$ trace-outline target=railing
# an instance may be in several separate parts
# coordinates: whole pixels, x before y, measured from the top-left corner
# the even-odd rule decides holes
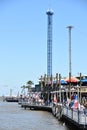
[[[63,111],[62,112],[64,113],[61,113],[65,116],[78,123],[78,124],[87,125],[87,116],[84,112],[84,109],[83,111],[71,109],[67,107],[63,107]]]
[[[43,106],[52,106],[51,102],[50,104],[48,104],[43,102],[43,100],[36,100],[30,99],[30,100],[27,98],[23,98],[25,99],[21,99],[20,101],[22,105],[30,105]]]

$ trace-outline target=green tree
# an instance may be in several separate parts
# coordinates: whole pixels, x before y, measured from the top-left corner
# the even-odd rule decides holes
[[[28,91],[29,93],[31,89],[33,84],[34,84],[30,79],[27,83],[26,89],[27,87]]]
[[[25,92],[26,86],[24,85],[20,87],[22,88],[22,89],[21,93]]]

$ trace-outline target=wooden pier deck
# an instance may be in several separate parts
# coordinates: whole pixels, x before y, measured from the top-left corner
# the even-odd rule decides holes
[[[52,110],[53,114],[58,120],[62,120],[64,122],[72,128],[75,128],[77,130],[87,130],[87,116],[85,112],[83,111],[85,110],[72,109],[66,106],[56,103],[57,104],[53,104]]]
[[[87,115],[83,112],[85,111],[81,111],[77,109],[71,109],[65,106],[60,105],[62,104],[58,104],[48,105],[48,106],[36,103],[34,103],[22,102],[21,107],[25,108],[25,109],[29,108],[31,110],[38,110],[47,111],[53,113],[54,116],[59,120],[63,120],[63,122],[64,122],[69,125],[70,125],[71,128],[76,128],[76,130],[87,130]]]
[[[21,107],[24,107],[25,109],[28,108],[31,110],[40,110],[45,111],[52,112],[52,106],[48,105],[50,106],[36,104],[34,103],[35,104],[23,103],[22,102]]]
[[[62,116],[62,117],[64,120],[64,122],[65,120],[67,124],[67,122],[76,127],[80,130],[80,129],[82,130],[84,130],[82,129],[87,130],[87,115],[83,112],[85,111],[81,111],[77,109],[76,110],[74,109],[70,109],[66,107],[63,107]]]

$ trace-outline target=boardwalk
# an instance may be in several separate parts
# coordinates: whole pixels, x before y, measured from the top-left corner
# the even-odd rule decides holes
[[[40,110],[52,112],[52,106],[47,106],[39,104],[33,103],[32,104],[25,102],[26,103],[22,103],[21,106],[22,108],[23,106],[26,110],[26,108],[37,110]]]
[[[64,119],[65,120],[69,121],[69,122],[73,124],[71,125],[74,125],[78,127],[80,129],[86,129],[87,130],[87,115],[83,112],[85,111],[76,110],[78,109],[75,110],[67,108],[68,107],[63,107],[62,116]]]
[[[22,101],[21,107],[24,107],[25,109],[28,108],[32,110],[34,109],[35,110],[39,110],[48,111],[52,113],[53,113],[54,116],[59,120],[63,119],[64,121],[65,122],[72,125],[70,126],[73,127],[73,126],[78,128],[79,130],[82,129],[80,130],[84,129],[87,130],[87,115],[84,113],[85,112],[77,109],[70,109],[69,107],[63,106],[64,105],[58,103],[54,103],[50,105],[46,105],[42,103],[38,102],[30,102],[24,101],[23,103]]]
[[[56,105],[54,102],[52,109],[53,114],[58,120],[62,120],[61,119],[65,122],[67,122],[65,123],[72,126],[70,127],[77,127],[77,129],[82,130],[82,129],[86,129],[87,130],[87,116],[84,110],[72,109],[69,107],[62,105],[60,108],[60,104],[56,103]]]

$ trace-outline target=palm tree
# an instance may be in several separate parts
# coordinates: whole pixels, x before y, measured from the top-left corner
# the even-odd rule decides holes
[[[33,84],[34,84],[30,79],[27,83],[26,89],[27,87],[29,93],[29,91],[30,91]]]
[[[25,94],[25,90],[26,86],[24,85],[20,87],[22,88],[21,94],[22,93],[24,92]]]

